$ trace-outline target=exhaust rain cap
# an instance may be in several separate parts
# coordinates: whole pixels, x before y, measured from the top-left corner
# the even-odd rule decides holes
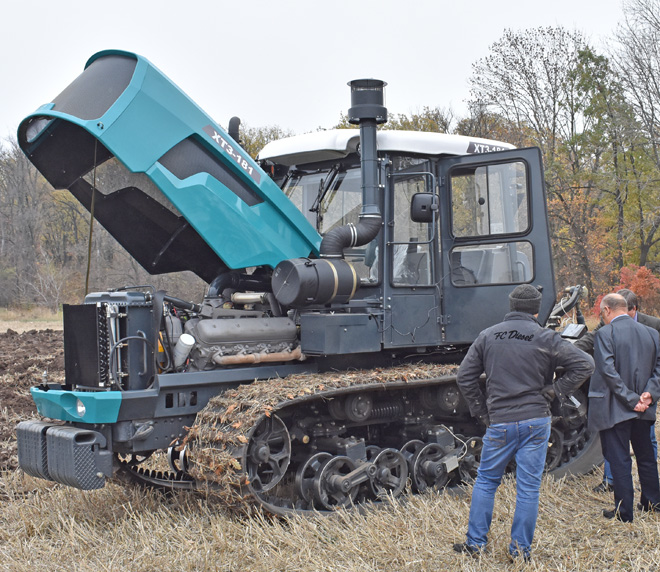
[[[370,119],[375,120],[378,125],[387,122],[387,110],[384,104],[384,87],[387,85],[385,81],[374,79],[358,79],[348,83],[351,89],[351,106],[348,111],[348,121],[352,124],[360,124],[362,120]]]

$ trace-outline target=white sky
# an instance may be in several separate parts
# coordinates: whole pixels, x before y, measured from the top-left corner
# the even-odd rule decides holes
[[[453,109],[458,116],[464,114],[472,63],[488,55],[489,46],[500,39],[505,28],[517,30],[553,25],[579,30],[598,48],[623,18],[621,0],[337,0],[326,2],[315,0],[114,0],[105,3],[86,0],[8,0],[2,7],[0,23],[0,138],[14,137],[19,123],[25,116],[51,100],[82,71],[88,58],[99,50],[118,49],[140,53],[160,69],[223,127],[234,114],[251,127],[274,125],[300,133],[334,125],[350,105],[349,80],[368,77],[386,80],[386,105],[391,113],[414,113],[426,106]]]

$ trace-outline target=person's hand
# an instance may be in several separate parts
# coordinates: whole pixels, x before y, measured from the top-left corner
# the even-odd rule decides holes
[[[644,392],[640,395],[640,399],[634,408],[634,411],[639,412],[645,412],[650,406],[652,402],[652,398],[650,392]]]
[[[542,394],[546,400],[550,403],[555,399],[556,395],[555,389],[554,389],[553,385],[546,385],[541,391]]]

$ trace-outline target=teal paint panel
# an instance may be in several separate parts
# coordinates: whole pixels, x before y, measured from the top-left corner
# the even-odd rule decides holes
[[[181,183],[165,169],[157,165],[149,174],[156,184],[205,240],[231,269],[265,265],[275,267],[281,260],[298,257],[308,246],[298,233],[280,217],[272,203],[265,202],[249,207],[221,183],[206,174],[194,175]],[[265,220],[271,221],[270,225],[263,224]],[[253,232],[255,228],[259,229],[258,233]]]
[[[85,106],[85,92],[76,93],[74,83],[58,97],[67,113],[44,106],[23,121],[18,133],[21,147],[36,162],[47,180],[62,180],[61,174],[74,171],[65,163],[81,156],[85,162],[94,156],[83,137],[72,138],[61,122],[77,125],[95,138],[131,172],[146,174],[203,241],[227,267],[234,269],[263,265],[273,267],[285,259],[318,255],[321,237],[275,183],[238,144],[181,90],[145,58],[125,52],[108,51],[94,55],[86,65],[93,68],[95,87],[99,81],[112,85],[112,78],[103,74],[104,64],[112,70],[112,58],[135,58],[136,64],[129,83],[103,115],[92,120],[78,118],[76,110]],[[115,218],[113,234],[137,259],[154,258],[137,251],[144,248],[138,241],[122,242],[121,235],[127,232]],[[41,117],[59,119],[34,137],[27,136],[30,120]],[[66,144],[73,139],[80,148],[66,149]],[[39,148],[48,136],[51,140],[41,153]],[[175,250],[177,235],[173,234],[170,249]],[[209,259],[206,267],[220,266]],[[61,143],[58,139],[59,130],[62,134]]]
[[[117,421],[122,399],[121,392],[116,391],[106,392],[84,392],[53,390],[44,391],[38,388],[34,387],[30,390],[38,411],[42,416],[63,421],[90,423],[113,423]],[[82,417],[77,411],[77,403],[78,399],[85,405],[85,413]]]

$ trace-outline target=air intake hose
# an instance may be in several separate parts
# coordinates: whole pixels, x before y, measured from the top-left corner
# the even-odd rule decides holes
[[[348,111],[349,123],[360,125],[360,145],[362,188],[362,208],[357,225],[350,224],[334,229],[325,234],[320,246],[320,254],[322,258],[343,258],[343,248],[360,246],[368,243],[376,237],[382,225],[382,218],[378,205],[378,174],[377,125],[387,121],[387,110],[384,106],[384,90],[385,82],[373,79],[351,80],[351,106]]]
[[[351,224],[346,225],[333,229],[324,235],[320,247],[320,254],[322,258],[343,258],[343,249],[356,246],[360,246],[368,243],[375,238],[381,228],[382,218],[378,213],[373,215],[360,215],[360,220],[357,225]]]

